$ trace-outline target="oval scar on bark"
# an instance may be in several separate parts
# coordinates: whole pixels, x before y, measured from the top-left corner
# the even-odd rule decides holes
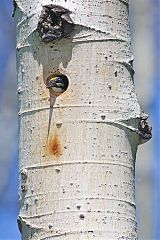
[[[41,41],[46,43],[56,41],[54,40],[59,40],[63,38],[67,37],[73,32],[74,28],[74,24],[71,18],[70,17],[71,11],[58,5],[50,4],[48,5],[44,5],[41,12],[38,23],[37,30],[41,39]]]
[[[62,147],[60,141],[60,140],[57,134],[54,135],[54,136],[50,138],[48,144],[47,149],[48,155],[53,155],[57,157],[61,157],[59,156],[62,155]]]

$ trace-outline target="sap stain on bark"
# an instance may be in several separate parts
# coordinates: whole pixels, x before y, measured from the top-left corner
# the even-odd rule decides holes
[[[62,155],[62,147],[60,141],[60,140],[57,134],[54,135],[54,136],[50,138],[48,142],[48,146],[46,147],[48,147],[47,151],[48,149],[47,153],[48,151],[48,155],[53,155],[57,157],[61,157],[59,156]]]
[[[37,29],[42,42],[50,42],[61,39],[68,36],[74,29],[74,24],[71,18],[70,17],[71,12],[67,9],[57,5],[51,4],[43,6],[43,8],[41,14],[39,18],[38,25]]]

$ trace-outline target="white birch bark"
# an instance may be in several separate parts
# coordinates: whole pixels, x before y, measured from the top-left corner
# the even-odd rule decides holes
[[[20,204],[19,225],[22,230],[22,239],[69,239],[137,239],[135,210],[135,160],[138,141],[138,136],[132,130],[138,126],[140,114],[140,109],[135,92],[133,82],[131,43],[128,19],[128,0],[92,0],[88,1],[78,0],[55,0],[54,2],[45,0],[41,1],[35,0],[16,0],[17,5],[15,16],[17,27],[17,61],[18,91],[20,102],[20,184],[19,192],[20,198]],[[43,6],[51,3],[59,5],[72,11],[71,18],[75,25],[75,29],[71,36],[52,43],[42,43],[36,31],[40,14]],[[66,92],[54,99],[54,105],[52,110],[49,102],[50,96],[45,84],[47,77],[57,71],[66,75],[69,80],[69,86]]]

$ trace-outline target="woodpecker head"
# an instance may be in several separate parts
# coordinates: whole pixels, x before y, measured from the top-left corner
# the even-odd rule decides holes
[[[47,78],[46,87],[51,91],[52,95],[58,96],[64,92],[65,92],[68,86],[68,79],[67,77],[63,75],[58,75],[60,76],[54,76],[48,79]]]

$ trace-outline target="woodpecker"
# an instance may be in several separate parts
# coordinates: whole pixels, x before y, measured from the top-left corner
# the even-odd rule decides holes
[[[68,81],[67,77],[63,75],[58,75],[60,76],[56,76],[49,78],[51,79],[48,79],[46,83],[46,87],[50,90],[51,94],[51,95],[58,96],[62,94],[64,92],[65,92],[68,86]]]

